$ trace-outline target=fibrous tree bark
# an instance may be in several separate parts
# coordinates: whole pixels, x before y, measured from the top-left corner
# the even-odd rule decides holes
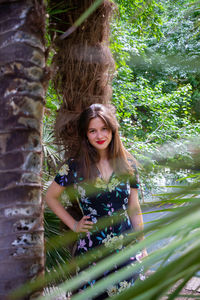
[[[78,139],[76,127],[78,116],[85,108],[94,103],[109,104],[112,96],[111,81],[115,66],[109,46],[109,40],[110,20],[116,5],[111,0],[103,0],[97,9],[78,27],[68,36],[64,39],[60,38],[62,33],[70,29],[81,15],[96,1],[92,0],[77,0],[61,1],[51,0],[49,5],[50,15],[50,31],[52,33],[52,45],[55,51],[53,59],[53,83],[56,91],[62,102],[60,109],[57,116],[56,127],[56,132],[59,142],[65,146],[66,156],[75,155],[78,147]]]
[[[44,30],[45,26],[45,8],[42,0],[1,1],[0,6],[0,299],[7,299],[10,292],[28,281],[33,279],[43,272],[44,266],[44,252],[42,215],[43,209],[41,194],[41,136],[44,96],[47,80],[45,64]],[[35,294],[30,292],[21,299],[30,299]]]

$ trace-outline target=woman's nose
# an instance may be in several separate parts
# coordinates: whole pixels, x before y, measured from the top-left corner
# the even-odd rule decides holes
[[[99,139],[102,138],[102,132],[101,131],[97,131],[97,136]]]

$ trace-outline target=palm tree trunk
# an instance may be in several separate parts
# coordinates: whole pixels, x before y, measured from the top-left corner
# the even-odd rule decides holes
[[[44,257],[43,224],[42,220],[43,208],[41,194],[41,136],[44,96],[47,79],[45,75],[44,35],[45,21],[45,10],[42,0],[24,0],[18,1],[10,0],[0,0],[0,177],[0,275],[0,299],[7,299],[8,294],[13,290],[28,281],[43,273],[44,267]],[[30,299],[31,293],[22,299]]]
[[[53,65],[54,69],[52,81],[56,92],[63,102],[57,115],[55,129],[58,140],[66,150],[66,157],[74,156],[79,148],[79,139],[77,133],[77,119],[81,111],[93,103],[99,103],[106,104],[110,103],[112,92],[111,82],[115,67],[114,61],[109,46],[109,34],[111,17],[115,8],[113,1],[109,0],[103,0],[101,4],[74,32],[64,39],[60,38],[62,32],[70,30],[79,17],[96,1],[94,0],[71,0],[65,1],[49,0],[50,20],[50,32],[52,36],[52,43],[55,53],[53,60]]]

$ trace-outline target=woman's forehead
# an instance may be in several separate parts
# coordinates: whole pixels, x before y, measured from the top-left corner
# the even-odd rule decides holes
[[[93,118],[90,120],[88,128],[92,128],[104,126],[106,125],[106,122],[100,117],[96,117],[94,118]]]

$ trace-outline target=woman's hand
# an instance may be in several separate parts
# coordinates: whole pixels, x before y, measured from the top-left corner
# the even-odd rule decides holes
[[[147,250],[145,249],[143,249],[140,253],[136,255],[136,259],[140,262],[146,257],[148,256]]]
[[[74,231],[78,233],[81,232],[87,232],[92,229],[94,223],[90,221],[87,220],[90,219],[90,216],[83,216],[81,220],[78,222],[76,221],[74,225]]]
[[[143,249],[141,253],[142,253],[141,259],[146,258],[144,257],[148,256],[147,250],[145,249]]]

